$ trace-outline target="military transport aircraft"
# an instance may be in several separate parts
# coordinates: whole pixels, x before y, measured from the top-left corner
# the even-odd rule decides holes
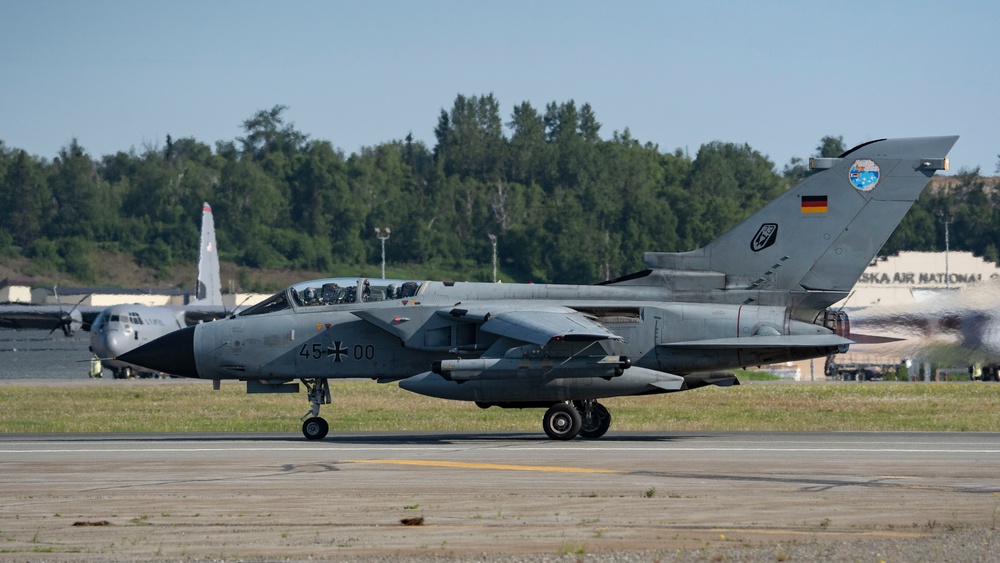
[[[323,439],[329,426],[319,415],[320,406],[331,402],[329,378],[370,378],[433,397],[476,402],[480,407],[545,408],[542,427],[551,439],[596,438],[608,432],[612,417],[599,398],[684,391],[707,385],[737,385],[736,377],[722,369],[827,356],[851,344],[847,316],[827,308],[844,298],[936,171],[948,168],[947,155],[957,136],[876,140],[855,147],[837,158],[813,159],[813,167],[820,170],[708,245],[686,253],[646,252],[648,269],[593,286],[571,285],[365,280],[320,280],[298,283],[233,317],[176,331],[121,356],[121,360],[181,376],[214,380],[217,389],[222,379],[246,381],[248,393],[298,392],[297,378],[306,386],[312,408],[303,418],[302,432],[309,439]]]
[[[203,205],[202,225],[197,273],[197,299],[185,306],[150,306],[139,304],[117,305],[105,308],[93,322],[91,327],[90,349],[100,358],[104,367],[110,369],[116,378],[130,378],[136,370],[142,375],[149,371],[115,358],[126,352],[171,332],[193,324],[217,319],[233,312],[226,309],[222,300],[220,271],[213,217],[210,206],[206,201]]]
[[[220,275],[213,216],[209,203],[203,203],[199,261],[197,271],[197,299],[186,306],[150,306],[139,304],[118,305],[107,307],[88,306],[74,307],[67,311],[61,306],[0,306],[0,326],[10,328],[61,328],[68,335],[81,328],[90,331],[90,349],[101,359],[103,367],[110,369],[115,378],[128,378],[137,372],[142,375],[155,373],[118,360],[117,356],[166,334],[192,324],[225,316],[234,311],[227,311],[222,300]]]
[[[885,357],[908,358],[916,363],[929,362],[939,366],[953,366],[959,368],[982,366],[981,378],[986,381],[1000,381],[1000,280],[987,280],[964,287],[960,290],[941,290],[911,304],[888,306],[874,305],[851,310],[852,328],[864,331],[877,331],[890,341],[864,348],[866,352]]]

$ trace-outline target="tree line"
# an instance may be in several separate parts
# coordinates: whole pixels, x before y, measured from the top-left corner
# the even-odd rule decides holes
[[[201,202],[208,201],[214,210],[221,259],[249,268],[282,268],[342,275],[376,271],[381,257],[374,227],[393,229],[387,247],[389,277],[403,269],[417,276],[485,280],[492,279],[492,234],[496,239],[500,270],[508,281],[592,283],[641,269],[643,251],[682,251],[697,248],[727,230],[808,174],[803,158],[792,159],[781,171],[764,155],[745,144],[715,142],[702,145],[693,157],[678,149],[670,153],[633,138],[628,129],[605,137],[591,105],[552,101],[541,110],[524,101],[504,121],[498,100],[492,95],[456,97],[451,109],[439,112],[433,148],[408,136],[346,154],[327,140],[311,139],[284,119],[285,105],[258,112],[242,123],[244,136],[210,145],[193,138],[165,139],[165,145],[95,157],[74,139],[50,161],[0,143],[0,255],[28,257],[38,270],[59,270],[85,281],[97,278],[96,250],[132,255],[139,265],[160,269],[193,262],[197,257]],[[1000,201],[977,170],[959,174],[953,188],[924,195],[887,244],[885,250],[943,250],[944,220],[950,221],[952,249],[968,250],[996,262]],[[844,150],[841,136],[821,139],[814,156],[836,156]]]

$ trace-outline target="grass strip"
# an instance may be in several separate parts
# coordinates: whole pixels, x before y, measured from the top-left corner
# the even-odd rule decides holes
[[[652,396],[602,399],[613,415],[613,430],[675,431],[1000,431],[1000,385],[993,383],[773,383],[752,382],[732,388],[709,387],[691,391]],[[309,409],[305,394],[246,395],[243,383],[226,381],[220,391],[212,391],[210,383],[197,381],[123,381],[100,380],[54,384],[0,385],[0,433],[49,432],[112,432],[299,431],[299,418]],[[480,409],[473,404],[429,398],[404,391],[394,384],[349,381],[330,383],[334,403],[323,407],[322,414],[329,422],[331,431],[539,431],[543,409]]]

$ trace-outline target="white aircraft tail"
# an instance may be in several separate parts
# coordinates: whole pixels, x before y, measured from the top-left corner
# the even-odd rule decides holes
[[[213,215],[209,204],[206,201],[203,205],[202,225],[201,232],[199,259],[197,271],[197,297],[195,304],[223,306],[221,290],[220,268],[217,250]]]

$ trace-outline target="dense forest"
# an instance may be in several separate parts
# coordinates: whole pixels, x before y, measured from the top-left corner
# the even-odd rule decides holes
[[[809,173],[802,159],[795,158],[781,169],[749,145],[715,142],[701,146],[693,157],[680,150],[666,152],[632,137],[628,129],[605,136],[590,104],[550,102],[543,111],[521,102],[505,122],[495,96],[458,96],[450,110],[439,113],[433,148],[408,136],[346,155],[330,141],[309,138],[284,119],[284,105],[257,112],[243,123],[244,136],[210,145],[193,138],[165,139],[165,145],[94,157],[74,140],[50,162],[0,142],[0,257],[26,257],[33,272],[60,271],[84,281],[97,279],[99,252],[126,253],[139,265],[163,270],[196,261],[201,203],[207,200],[214,210],[221,259],[249,268],[281,268],[341,275],[378,271],[381,255],[374,228],[392,228],[386,245],[388,276],[446,277],[485,281],[492,278],[492,234],[496,237],[501,275],[506,281],[595,282],[641,269],[643,251],[684,251],[700,246],[740,221]],[[978,170],[961,172],[943,189],[925,193],[884,248],[885,254],[905,250],[944,250],[944,222],[950,221],[951,249],[967,250],[996,262],[1000,237],[1000,197]],[[840,136],[820,139],[815,156],[836,156],[845,149]]]

